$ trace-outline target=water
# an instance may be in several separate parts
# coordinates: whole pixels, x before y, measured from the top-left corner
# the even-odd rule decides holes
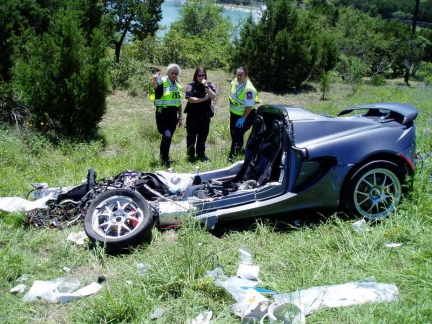
[[[157,36],[162,37],[169,28],[171,24],[180,18],[179,13],[179,9],[183,6],[181,2],[177,1],[164,1],[161,6],[162,8],[162,13],[163,17],[159,24],[165,28],[158,31]],[[260,14],[259,8],[256,10],[251,11],[240,8],[230,7],[224,7],[223,16],[229,18],[234,26],[238,24],[249,16],[251,12],[254,19],[258,19]]]

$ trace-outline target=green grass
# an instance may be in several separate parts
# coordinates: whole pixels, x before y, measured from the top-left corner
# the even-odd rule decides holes
[[[222,227],[216,234],[203,230],[192,220],[175,230],[153,230],[152,242],[123,255],[109,255],[103,249],[77,246],[67,240],[68,233],[82,231],[82,223],[62,230],[23,228],[23,215],[0,212],[0,291],[0,323],[185,323],[207,309],[213,309],[213,323],[239,323],[240,319],[229,310],[235,301],[225,290],[216,286],[205,274],[220,264],[227,276],[234,276],[239,263],[238,248],[247,246],[253,254],[253,263],[260,266],[260,277],[264,287],[286,293],[321,285],[336,285],[375,276],[378,282],[396,284],[401,294],[398,302],[368,304],[342,308],[322,309],[307,317],[307,323],[431,323],[432,275],[431,269],[432,245],[431,227],[432,207],[430,176],[432,166],[429,158],[424,161],[422,172],[416,175],[411,201],[406,200],[393,215],[363,234],[356,234],[351,227],[353,221],[333,214],[325,218],[307,212],[276,219],[250,220]],[[61,143],[57,148],[29,130],[21,131],[7,127],[0,128],[0,197],[20,196],[25,198],[32,182],[47,182],[52,186],[79,184],[85,177],[89,166],[96,170],[99,178],[113,176],[124,170],[153,171],[161,168],[158,161],[159,139],[155,124],[153,107],[145,97],[131,97],[119,90],[108,97],[108,112],[101,126],[101,139],[88,143]],[[416,84],[410,88],[391,83],[381,87],[362,86],[352,96],[350,87],[334,83],[326,101],[320,101],[321,94],[313,91],[291,94],[260,93],[261,103],[281,103],[300,106],[319,113],[334,114],[354,104],[387,101],[405,102],[416,106],[420,112],[417,122],[418,151],[425,154],[431,151],[431,114],[432,90]],[[174,167],[175,172],[192,172],[198,164],[203,171],[224,166],[229,147],[227,95],[230,77],[222,72],[210,71],[209,76],[218,86],[220,96],[211,126],[207,154],[212,160],[208,163],[191,164],[186,160],[185,129],[180,127],[175,134],[170,155],[179,161]],[[61,277],[77,277],[83,286],[97,280],[102,275],[106,277],[102,290],[93,296],[62,305],[45,302],[22,303],[23,294],[10,295],[9,290],[19,283],[15,280],[25,274],[31,276],[25,283],[29,289],[34,280],[50,280]],[[160,319],[151,320],[150,316],[159,307],[166,311]],[[144,276],[138,276],[137,263],[150,265]],[[185,70],[182,77],[184,85],[191,77],[193,70]],[[384,245],[393,242],[402,243],[401,247],[392,249]],[[292,225],[294,219],[301,219],[302,226],[298,228]],[[71,268],[71,273],[64,272],[63,267]]]

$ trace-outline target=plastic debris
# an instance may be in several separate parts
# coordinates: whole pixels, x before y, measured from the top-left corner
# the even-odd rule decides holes
[[[225,280],[216,280],[215,285],[223,288],[227,290],[236,301],[239,302],[243,301],[246,296],[246,291],[248,288],[252,288],[258,285],[259,283],[258,281],[241,278],[235,276],[229,278]]]
[[[24,274],[17,279],[15,280],[18,282],[23,282],[28,280],[31,276],[28,274]]]
[[[41,298],[54,303],[58,302],[60,294],[65,293],[69,293],[80,286],[80,282],[76,279],[57,278],[50,281],[44,281],[36,280],[33,284],[29,291],[24,295],[23,300],[24,302],[28,302],[35,301]]]
[[[67,238],[68,241],[71,241],[78,245],[82,245],[84,244],[84,240],[87,239],[87,235],[86,235],[85,231],[81,231],[76,233],[74,232],[70,233]]]
[[[200,313],[196,318],[191,321],[191,324],[210,324],[210,321],[212,317],[213,313],[210,309],[209,311],[203,312]]]
[[[299,307],[291,303],[284,303],[280,304],[275,302],[269,306],[267,314],[261,319],[261,323],[263,323],[265,318],[268,318],[270,321],[270,323],[293,324],[306,324],[306,319],[304,314]]]
[[[260,270],[259,266],[246,264],[241,263],[238,268],[237,272],[237,276],[241,278],[253,280],[258,280],[259,268]]]
[[[367,223],[365,219],[360,219],[362,220],[356,221],[356,222],[352,224],[352,228],[356,233],[361,234],[370,231],[370,227],[368,223]]]
[[[342,307],[358,305],[370,302],[378,303],[379,302],[388,302],[397,300],[399,292],[396,286],[392,284],[377,283],[375,277],[369,277],[362,280],[339,285],[313,287],[305,290],[275,295],[275,302],[279,304],[291,303],[299,307],[306,316],[322,308]]]
[[[153,319],[157,319],[161,317],[162,317],[165,312],[165,309],[161,308],[156,308],[154,312],[150,314],[150,318]]]
[[[138,263],[137,266],[138,275],[140,276],[144,276],[148,269],[149,265],[141,263]]]
[[[47,209],[48,207],[45,203],[52,198],[52,194],[47,196],[34,201],[30,201],[19,197],[0,197],[0,210],[3,210],[7,212],[16,212],[24,210],[25,211],[29,211],[35,209]]]
[[[24,292],[24,291],[26,287],[24,284],[18,284],[18,285],[12,288],[11,287],[10,293],[19,293]]]
[[[252,263],[252,252],[247,248],[243,247],[241,248],[240,248],[238,253],[239,255],[239,259],[241,264],[246,264],[251,265]]]
[[[66,303],[72,300],[89,296],[99,291],[102,287],[99,283],[94,282],[74,292],[75,289],[79,287],[80,283],[77,279],[56,278],[56,279],[49,281],[35,281],[29,291],[24,295],[23,300],[25,302],[30,302],[42,299],[55,303]]]
[[[231,306],[231,310],[233,311],[235,315],[241,317],[242,321],[247,323],[255,320],[258,322],[267,312],[270,302],[267,298],[254,289],[247,289],[245,292],[245,297],[239,302]]]
[[[402,243],[389,243],[385,245],[386,247],[391,248],[397,248],[403,245]]]
[[[66,303],[73,300],[85,297],[87,297],[94,294],[98,292],[102,287],[101,285],[95,282],[92,283],[74,292],[70,293],[64,293],[59,295],[59,299],[60,303]]]
[[[217,266],[214,270],[209,270],[204,277],[205,277],[222,280],[226,280],[227,278],[227,277],[224,273],[223,269],[221,267]]]

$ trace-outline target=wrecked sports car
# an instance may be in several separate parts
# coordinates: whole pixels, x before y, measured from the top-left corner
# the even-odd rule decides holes
[[[146,172],[124,171],[112,179],[97,181],[93,169],[89,170],[87,181],[80,186],[54,189],[36,184],[35,199],[51,195],[52,204],[78,213],[77,217],[84,217],[84,228],[90,240],[118,248],[126,247],[144,241],[150,237],[153,226],[164,227],[178,226],[183,218],[190,215],[202,221],[208,228],[212,228],[217,222],[272,215],[283,217],[293,211],[307,209],[341,211],[353,216],[374,220],[385,218],[394,211],[404,194],[408,192],[414,171],[416,149],[414,121],[419,112],[410,105],[399,103],[375,103],[357,106],[343,110],[337,117],[321,116],[300,108],[281,105],[266,105],[260,106],[245,147],[245,159],[227,167],[211,171],[187,173],[171,173],[167,171]]]

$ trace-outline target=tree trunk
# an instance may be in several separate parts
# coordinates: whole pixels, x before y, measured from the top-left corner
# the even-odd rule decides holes
[[[416,0],[415,8],[413,17],[412,30],[412,37],[413,39],[416,29],[416,28],[419,12],[420,0]]]
[[[128,21],[119,41],[115,42],[115,61],[116,63],[120,63],[120,59],[121,47],[128,32],[129,31],[130,21]]]

